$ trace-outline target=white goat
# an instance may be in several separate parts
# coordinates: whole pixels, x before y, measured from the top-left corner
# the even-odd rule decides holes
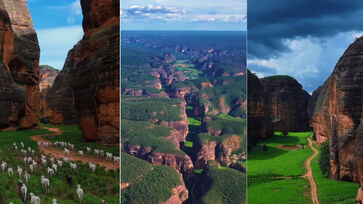
[[[26,172],[25,171],[24,178],[25,176],[25,181],[28,183],[30,180],[30,174],[29,174]]]
[[[70,165],[71,169],[76,170],[77,168],[77,164],[70,162]]]
[[[42,175],[41,176],[41,183],[44,189],[46,189],[49,193],[49,186],[50,188],[49,180],[50,179],[46,178]]]
[[[7,167],[7,163],[3,161],[2,161],[1,166],[3,173]]]
[[[57,167],[59,167],[55,164],[52,164],[52,168],[53,168],[56,173],[57,171]]]
[[[84,192],[80,185],[78,184],[77,186],[76,193],[79,199],[80,203],[82,202],[82,197],[83,199]]]
[[[40,204],[40,199],[37,195],[36,197],[33,193],[30,193],[31,199],[31,204]]]
[[[22,177],[23,169],[18,166],[17,167],[17,171],[20,179]]]
[[[20,187],[21,196],[24,202],[26,202],[27,190],[27,188],[25,184],[22,184],[21,189]]]
[[[53,169],[48,167],[47,170],[48,175],[53,176],[54,176],[54,170]]]
[[[7,172],[8,171],[9,176],[13,176],[13,169],[12,168],[8,168]]]

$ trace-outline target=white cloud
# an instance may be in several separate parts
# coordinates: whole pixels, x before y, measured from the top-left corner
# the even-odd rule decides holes
[[[82,9],[80,4],[80,0],[75,0],[77,1],[73,2],[71,6],[72,10],[72,14],[75,15],[81,15],[82,13]]]
[[[47,64],[54,67],[58,69],[62,69],[68,52],[83,36],[83,30],[81,26],[70,26],[68,27],[63,27],[48,29],[43,29],[37,30],[37,33],[40,46],[41,52],[40,64]]]

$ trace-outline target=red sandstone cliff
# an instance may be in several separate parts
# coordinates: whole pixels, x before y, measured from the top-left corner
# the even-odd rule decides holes
[[[311,123],[315,131],[317,143],[320,143],[328,139],[330,140],[330,178],[338,180],[356,181],[361,185],[357,198],[362,203],[363,197],[362,193],[363,189],[363,125],[362,121],[363,113],[362,107],[363,103],[363,38],[359,38],[346,50],[336,65],[332,74],[320,90],[320,94],[316,103],[314,114]]]
[[[72,74],[74,73],[74,53],[73,49],[68,52],[68,55],[66,61],[62,70],[56,78],[54,82],[52,87],[48,89],[46,93],[41,92],[45,96],[44,108],[42,112],[44,119],[54,124],[77,124],[78,121],[76,112],[75,107],[73,90],[71,86],[73,82]]]
[[[40,51],[37,37],[30,14],[25,1],[23,0],[10,1],[6,0],[0,0],[0,59],[1,57],[0,66],[0,129],[16,129],[33,128],[38,127],[39,119],[39,99],[39,59]]]
[[[264,89],[263,85],[256,75],[252,74],[248,69],[248,104],[247,102],[248,114],[247,118],[248,120],[247,126],[248,132],[248,147],[250,148],[260,140],[266,139],[271,136],[273,132],[271,119],[268,106],[267,95]]]
[[[80,129],[87,140],[98,141],[104,144],[110,144],[114,145],[119,143],[119,95],[120,91],[119,84],[119,52],[120,38],[119,34],[120,30],[119,19],[120,9],[118,0],[105,0],[101,1],[93,0],[81,0],[81,4],[84,18],[83,23],[84,37],[74,46],[74,68],[72,90],[73,88],[75,106],[78,116]]]

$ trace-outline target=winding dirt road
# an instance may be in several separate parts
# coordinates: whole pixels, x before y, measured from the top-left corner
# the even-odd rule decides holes
[[[307,159],[305,163],[305,165],[307,169],[308,170],[306,175],[304,175],[304,177],[308,177],[310,183],[311,189],[311,195],[313,204],[319,204],[319,202],[317,194],[317,189],[316,184],[313,177],[311,167],[310,165],[312,160],[318,155],[318,151],[314,148],[313,143],[311,139],[312,135],[307,138],[309,147],[314,151],[314,154]]]
[[[53,146],[51,146],[45,147],[41,145],[42,146],[38,146],[40,151],[44,154],[46,155],[50,155],[55,158],[58,159],[62,159],[63,157],[67,157],[71,161],[79,161],[83,163],[93,162],[91,163],[96,164],[97,164],[106,168],[106,170],[110,170],[111,169],[116,170],[120,167],[118,163],[113,161],[109,161],[104,158],[102,158],[91,155],[84,154],[83,156],[80,156],[77,151],[70,151],[70,154],[66,156],[64,151]],[[47,134],[37,135],[32,136],[31,139],[37,142],[51,142],[43,137],[52,136],[57,136],[63,134],[63,132],[57,128],[53,128],[43,127],[49,131],[54,132],[54,133]]]

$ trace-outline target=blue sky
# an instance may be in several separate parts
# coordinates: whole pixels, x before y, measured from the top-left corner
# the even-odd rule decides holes
[[[82,22],[83,17],[79,0],[28,0],[28,5],[33,21],[34,26],[37,33],[41,50],[40,65],[49,65],[62,70],[68,51],[83,37]]]
[[[363,35],[363,1],[359,0],[347,0],[343,1],[337,0],[276,0],[272,1],[268,0],[251,0],[248,4],[248,68],[260,77],[275,75],[290,75],[297,79],[307,91],[311,93],[325,82],[332,72],[341,55],[356,38]]]
[[[122,29],[129,30],[246,30],[246,13],[247,7],[246,0],[162,0],[126,0],[121,2],[121,13],[122,18],[121,23]]]

